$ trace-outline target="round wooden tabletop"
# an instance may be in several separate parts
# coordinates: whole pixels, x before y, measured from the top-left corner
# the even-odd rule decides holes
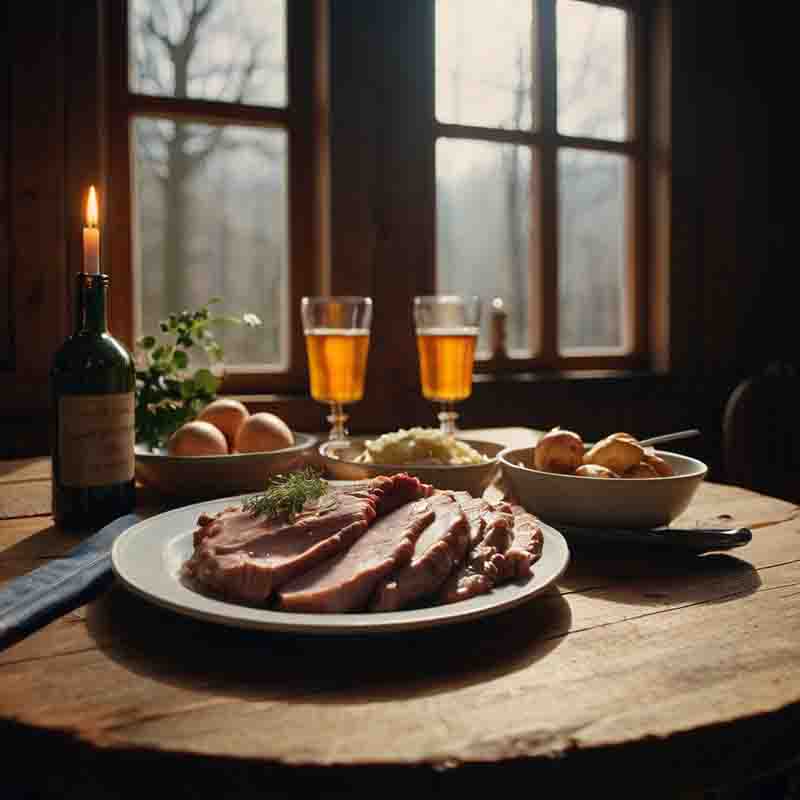
[[[239,630],[193,620],[161,609],[115,585],[95,600],[0,653],[0,732],[17,748],[36,748],[36,762],[47,769],[15,770],[11,759],[10,779],[57,793],[108,796],[170,787],[227,797],[260,793],[325,795],[401,788],[416,791],[497,789],[515,782],[567,791],[588,780],[596,791],[614,785],[617,796],[642,796],[642,775],[650,797],[741,783],[797,761],[800,749],[800,509],[791,504],[739,489],[707,482],[677,525],[688,527],[750,527],[753,542],[732,552],[670,557],[653,551],[573,551],[570,567],[552,590],[497,616],[450,627],[380,636],[312,636]],[[0,584],[68,551],[77,542],[43,515],[0,519]],[[32,461],[20,466],[12,494],[34,497],[44,479]],[[3,469],[0,502],[8,495],[15,470]]]

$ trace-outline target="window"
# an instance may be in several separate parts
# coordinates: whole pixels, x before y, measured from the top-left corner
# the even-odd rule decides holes
[[[412,0],[406,1],[244,0],[129,0],[125,17],[111,21],[124,59],[116,69],[116,95],[122,98],[111,128],[113,195],[132,198],[114,217],[134,230],[122,263],[130,263],[132,307],[139,330],[151,328],[165,313],[221,295],[231,311],[254,311],[266,321],[261,333],[226,332],[226,393],[305,392],[307,374],[299,311],[300,296],[320,292],[373,295],[375,307],[365,400],[357,410],[364,425],[385,429],[385,415],[427,414],[419,395],[417,356],[411,321],[412,295],[441,291],[504,297],[509,316],[509,358],[502,370],[636,368],[647,364],[647,143],[642,12],[636,2],[558,0]],[[491,373],[499,366],[486,356],[488,325],[484,323],[477,370]],[[324,175],[330,146],[330,201]],[[326,269],[326,233],[330,232],[330,268]]]
[[[302,371],[291,309],[299,307],[299,297],[311,291],[319,259],[315,235],[321,186],[314,182],[320,147],[315,128],[314,49],[306,45],[313,40],[314,21],[310,3],[281,0],[198,0],[177,3],[158,0],[128,0],[125,41],[126,65],[121,92],[130,159],[118,168],[118,179],[129,180],[130,255],[134,335],[158,330],[158,322],[172,312],[197,308],[218,296],[217,313],[254,312],[265,322],[258,331],[224,325],[218,334],[225,351],[227,389],[236,385],[237,377],[268,372],[291,379]]]
[[[637,114],[643,103],[631,64],[636,56],[635,17],[629,8],[580,0],[435,0],[436,282],[438,290],[476,293],[487,301],[498,295],[504,299],[508,314],[508,348],[521,365],[550,367],[619,366],[635,364],[644,350],[641,335],[645,306],[641,295],[642,271],[641,181],[645,169]]]

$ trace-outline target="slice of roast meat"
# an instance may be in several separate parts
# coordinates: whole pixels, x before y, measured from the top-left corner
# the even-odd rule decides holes
[[[435,509],[435,520],[417,540],[411,562],[393,573],[378,584],[370,604],[370,611],[392,611],[406,607],[419,599],[435,593],[465,555],[469,543],[470,527],[467,517],[453,497],[447,494],[431,497],[431,504]]]
[[[543,533],[536,517],[517,504],[511,507],[514,520],[513,530],[514,534],[513,542],[505,554],[505,567],[497,582],[501,582],[523,578],[529,576],[532,571],[532,565],[541,557],[543,545]]]
[[[405,504],[377,520],[351,548],[284,585],[278,593],[278,604],[281,609],[300,612],[344,612],[364,609],[376,584],[387,575],[411,559],[417,538],[434,519],[436,499],[432,498]]]
[[[389,476],[377,476],[369,482],[369,490],[376,498],[376,509],[378,516],[383,516],[405,504],[431,495],[435,492],[433,486],[420,482],[418,478],[402,473]]]
[[[506,564],[505,554],[511,548],[514,538],[513,528],[515,520],[512,507],[505,503],[499,503],[482,512],[483,528],[482,535],[470,549],[465,560],[444,583],[439,594],[439,601],[446,603],[453,602],[489,592],[498,581],[503,579],[509,569]]]
[[[201,515],[194,535],[195,551],[184,567],[184,574],[205,588],[232,601],[253,604],[264,604],[276,588],[352,545],[376,517],[378,509],[389,508],[411,496],[423,497],[431,491],[430,487],[406,475],[399,475],[350,490],[336,490],[325,495],[291,520],[284,518],[270,519],[247,512],[240,507],[227,509],[216,516]]]
[[[469,526],[469,549],[473,548],[480,542],[484,535],[485,531],[485,523],[484,514],[491,509],[489,503],[481,498],[472,497],[469,493],[460,491],[450,493],[456,501],[467,518]]]

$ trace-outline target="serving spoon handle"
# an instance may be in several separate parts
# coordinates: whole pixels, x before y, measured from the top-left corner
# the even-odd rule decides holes
[[[638,443],[642,446],[650,446],[667,442],[694,437],[700,435],[701,431],[697,429],[689,429],[685,430],[661,435],[642,440]]]

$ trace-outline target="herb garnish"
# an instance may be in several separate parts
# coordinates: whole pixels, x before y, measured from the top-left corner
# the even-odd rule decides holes
[[[312,466],[300,472],[278,475],[269,482],[264,493],[249,498],[243,505],[244,510],[256,515],[265,515],[269,518],[285,515],[290,521],[301,512],[308,501],[319,499],[328,491],[328,484]]]

